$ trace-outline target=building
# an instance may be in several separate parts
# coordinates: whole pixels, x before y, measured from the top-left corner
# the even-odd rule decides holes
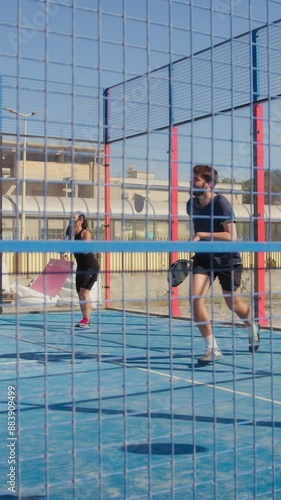
[[[103,238],[106,191],[105,180],[104,151],[96,146],[91,147],[81,144],[74,147],[70,144],[49,144],[29,142],[26,148],[26,155],[24,159],[24,150],[14,142],[8,141],[2,144],[3,239],[15,239],[23,210],[25,215],[25,237],[31,239],[62,239],[70,214],[77,210],[86,214],[93,230],[99,238]],[[153,172],[139,171],[129,166],[126,178],[110,177],[111,234],[113,239],[167,239],[169,235],[169,200],[168,181],[156,179]],[[189,196],[190,182],[180,182],[178,194],[179,206],[179,238],[184,239],[189,237],[190,230],[186,213],[186,202]],[[241,185],[218,184],[217,189],[225,194],[233,204],[242,205]],[[245,218],[249,217],[249,212],[245,210]]]

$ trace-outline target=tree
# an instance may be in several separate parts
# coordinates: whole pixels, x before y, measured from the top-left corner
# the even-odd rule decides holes
[[[227,177],[221,180],[223,181],[220,182],[224,183],[233,184],[231,183],[235,184],[239,183],[237,184],[241,183],[234,178]]]
[[[265,199],[265,205],[281,205],[281,171],[276,169],[271,171],[267,169],[265,172],[265,179],[264,183],[265,187],[264,189]],[[250,204],[253,200],[253,196],[255,193],[251,196],[251,190],[253,190],[253,182],[249,179],[241,183],[244,193],[242,197],[243,203]]]

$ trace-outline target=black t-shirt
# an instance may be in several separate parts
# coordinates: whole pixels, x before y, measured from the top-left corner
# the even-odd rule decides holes
[[[195,233],[200,232],[210,232],[208,233],[224,232],[224,228],[223,224],[232,222],[236,223],[234,212],[230,203],[222,194],[216,194],[209,204],[203,207],[199,205],[197,198],[190,199],[187,203],[187,214],[192,218]],[[235,265],[242,265],[241,253],[236,252],[232,253],[215,253],[211,254],[205,253],[195,254],[212,267],[216,268],[221,267],[231,267]]]
[[[85,253],[74,253],[74,256],[77,262],[77,269],[83,270],[92,269],[93,269],[98,272],[99,268],[99,265],[97,260],[92,252],[84,254]],[[82,236],[83,228],[81,231],[74,236],[74,240],[82,240]]]

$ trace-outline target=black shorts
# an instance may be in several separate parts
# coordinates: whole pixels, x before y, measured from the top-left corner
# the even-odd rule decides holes
[[[235,291],[240,288],[242,276],[243,268],[242,264],[235,265],[230,268],[216,268],[210,269],[210,264],[196,256],[194,256],[193,261],[193,274],[201,274],[208,275],[214,281],[218,277],[221,286],[223,290],[231,292],[231,291]]]
[[[97,280],[98,274],[98,270],[96,269],[88,269],[84,270],[80,269],[77,269],[76,274],[76,290],[78,294],[80,290],[80,288],[88,289],[86,290],[91,290],[94,284]]]

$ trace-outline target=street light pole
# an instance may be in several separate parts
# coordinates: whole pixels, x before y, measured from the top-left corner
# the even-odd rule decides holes
[[[36,115],[39,112],[33,112],[26,114],[21,113],[11,108],[4,107],[3,109],[24,119],[23,140],[23,163],[22,178],[21,201],[21,222],[20,235],[20,239],[25,240],[25,224],[26,220],[25,213],[26,191],[26,167],[27,145],[27,119],[32,116]]]

